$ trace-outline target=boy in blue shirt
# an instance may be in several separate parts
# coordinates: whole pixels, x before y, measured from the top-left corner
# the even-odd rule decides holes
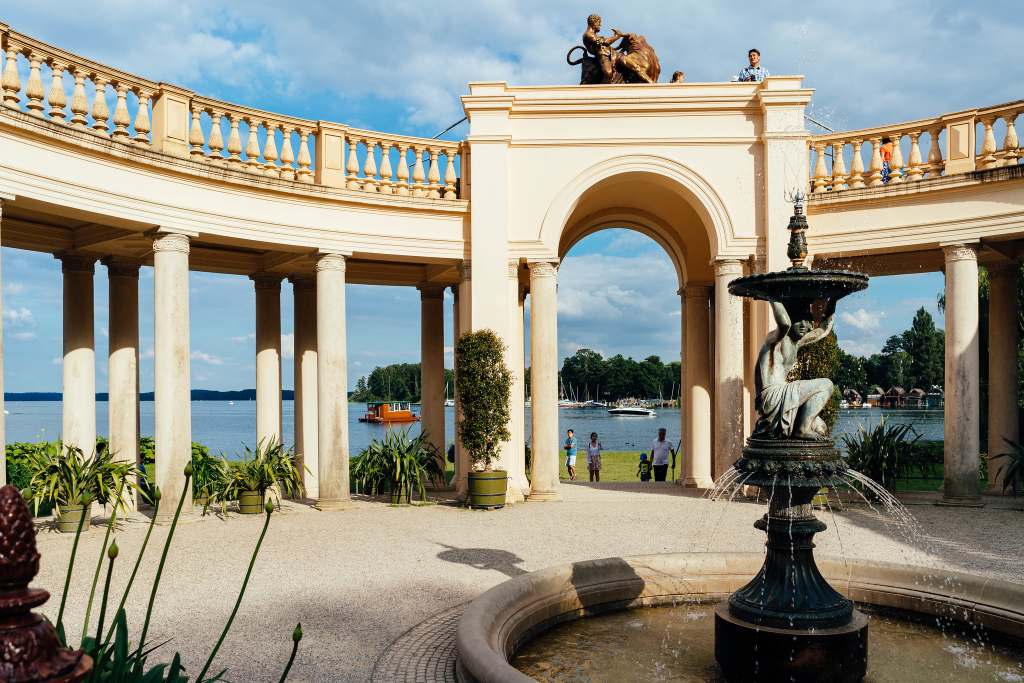
[[[647,453],[641,453],[637,474],[642,482],[646,482],[651,480],[651,465],[647,458]]]
[[[574,430],[570,429],[567,432],[567,437],[564,444],[566,455],[566,465],[570,480],[575,480],[576,476],[576,467],[577,441],[574,435]]]

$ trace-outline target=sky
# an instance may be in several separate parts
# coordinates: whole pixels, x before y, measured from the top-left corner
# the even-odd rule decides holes
[[[158,81],[173,82],[212,97],[295,116],[344,122],[357,127],[432,137],[463,116],[459,100],[470,80],[505,80],[513,84],[570,84],[578,82],[578,67],[567,67],[563,55],[578,42],[589,12],[601,13],[606,27],[643,33],[659,54],[665,76],[681,68],[689,81],[727,80],[744,65],[747,48],[759,47],[765,67],[775,74],[803,74],[815,93],[807,114],[838,130],[885,124],[1019,99],[1024,67],[1017,48],[1024,30],[1020,3],[902,2],[883,7],[861,3],[749,2],[552,2],[499,0],[412,2],[223,2],[215,0],[96,0],[83,12],[79,3],[8,0],[0,10],[0,22],[62,48]],[[563,357],[584,346],[611,355],[679,357],[679,304],[675,274],[667,256],[652,240],[627,230],[605,230],[582,241],[569,252],[559,271],[559,348]],[[59,263],[49,255],[4,248],[3,253],[5,391],[59,391],[61,383],[61,284]],[[241,276],[191,273],[192,387],[237,390],[255,386],[253,283]],[[419,361],[419,298],[416,289],[349,285],[347,292],[350,384],[379,364]],[[935,300],[944,283],[939,273],[873,279],[870,289],[843,301],[835,323],[842,348],[861,355],[878,351],[887,337],[908,327],[915,311],[923,305],[942,324]],[[140,282],[141,386],[152,390],[152,270],[143,267]],[[106,391],[107,299],[105,268],[98,265],[95,286],[97,390]],[[291,388],[292,298],[290,284],[282,286],[283,385]],[[450,365],[451,305],[446,306],[446,350]],[[457,140],[466,134],[465,123],[444,137]]]

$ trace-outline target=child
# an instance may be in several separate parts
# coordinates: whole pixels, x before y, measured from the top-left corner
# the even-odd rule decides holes
[[[589,475],[590,482],[600,482],[600,477],[602,444],[598,441],[598,433],[594,432],[590,434],[590,442],[587,446],[587,460]]]
[[[891,172],[890,164],[893,154],[894,145],[889,137],[883,137],[881,141],[880,154],[882,160],[881,179],[884,184],[889,184]]]
[[[566,465],[570,480],[575,480],[576,476],[576,469],[577,441],[574,435],[574,430],[570,429],[567,432],[567,437],[564,444],[566,455]]]
[[[647,459],[647,453],[641,453],[637,474],[642,482],[651,481],[651,467],[650,463]]]

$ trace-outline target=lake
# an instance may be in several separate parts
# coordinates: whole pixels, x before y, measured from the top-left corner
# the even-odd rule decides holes
[[[667,427],[671,441],[679,440],[679,409],[658,409],[656,418],[612,417],[601,409],[563,409],[559,411],[560,432],[573,428],[582,442],[593,431],[598,432],[603,445],[609,450],[643,450],[655,439],[659,426]],[[242,444],[254,446],[256,417],[255,401],[193,401],[192,406],[193,440],[206,444],[214,453],[222,452],[229,456],[242,451]],[[61,425],[61,403],[46,401],[6,402],[6,442],[52,440],[59,436]],[[910,422],[925,439],[941,440],[943,436],[943,411],[860,409],[841,410],[833,433],[838,442],[842,433],[856,432],[860,424],[870,428],[884,416],[889,422]],[[373,440],[384,436],[387,427],[359,422],[357,418],[365,412],[365,404],[353,403],[349,405],[350,451],[355,456]],[[143,435],[152,435],[154,428],[154,402],[141,402],[141,429]],[[292,401],[283,401],[283,428],[286,440],[290,441],[294,432],[294,406]],[[106,435],[108,422],[107,402],[97,402],[97,433]],[[454,433],[454,408],[446,408],[446,442],[452,442]],[[526,418],[529,435],[530,412],[527,408]],[[419,430],[418,424],[412,427],[414,434]]]

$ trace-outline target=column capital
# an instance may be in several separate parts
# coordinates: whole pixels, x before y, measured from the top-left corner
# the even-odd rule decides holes
[[[335,253],[322,253],[318,255],[315,267],[316,271],[338,271],[345,272],[346,268],[346,256]]]
[[[428,283],[416,285],[421,295],[421,299],[443,299],[445,288],[446,290],[446,285]]]
[[[743,261],[736,258],[722,258],[713,260],[713,264],[716,277],[731,275],[742,275],[743,269]]]
[[[188,254],[190,250],[190,236],[180,233],[158,233],[153,236],[153,252],[176,252]]]
[[[945,262],[947,263],[966,260],[977,261],[977,245],[961,243],[953,243],[951,244],[945,244],[941,245],[943,250]]]
[[[703,298],[705,299],[709,298],[713,289],[711,285],[693,283],[695,284],[688,284],[680,290],[684,298],[691,299]]]
[[[527,263],[531,278],[556,277],[558,268],[558,262],[552,261],[536,261]]]
[[[141,263],[135,259],[113,256],[108,256],[101,260],[102,264],[106,266],[109,278],[118,277],[126,277],[138,280]]]
[[[513,279],[518,280],[521,266],[518,259],[510,259],[508,262],[508,275],[509,279]]]
[[[281,283],[283,279],[283,275],[272,273],[255,273],[250,275],[250,280],[254,281],[254,286],[256,290],[273,290],[280,291]]]
[[[303,274],[294,274],[287,277],[295,290],[303,291],[314,290],[316,284],[314,276]]]
[[[75,272],[93,274],[96,260],[95,256],[88,255],[72,252],[63,252],[55,255],[55,258],[62,262],[62,273]]]
[[[471,263],[468,261],[464,261],[459,264],[457,268],[459,277],[459,281],[462,282],[471,280]]]

